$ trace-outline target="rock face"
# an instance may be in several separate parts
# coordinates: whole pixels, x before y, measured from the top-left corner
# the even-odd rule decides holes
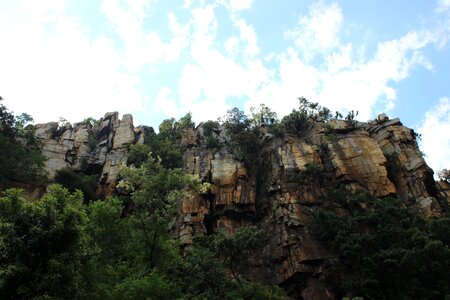
[[[231,233],[243,226],[255,225],[265,230],[265,245],[255,259],[251,278],[279,285],[286,289],[291,297],[301,299],[335,299],[332,288],[326,285],[324,263],[327,252],[311,233],[308,226],[312,221],[312,213],[322,205],[327,187],[344,187],[353,191],[364,190],[377,197],[399,196],[410,209],[426,217],[437,216],[443,214],[444,201],[450,200],[450,184],[443,182],[436,184],[433,177],[433,172],[426,164],[418,147],[414,131],[403,126],[398,119],[389,120],[386,116],[380,116],[376,122],[349,124],[343,121],[335,120],[327,123],[310,120],[314,125],[300,136],[286,135],[282,138],[268,133],[262,128],[260,132],[261,150],[258,154],[263,164],[255,169],[238,159],[224,129],[220,128],[212,133],[222,146],[218,149],[208,149],[202,125],[189,131],[181,140],[185,171],[211,183],[211,192],[206,195],[183,199],[175,232],[182,245],[187,246],[193,243],[194,237],[223,229]],[[132,115],[124,115],[120,121],[117,113],[108,113],[95,124],[80,124],[59,126],[55,123],[37,125],[36,136],[44,143],[44,153],[48,158],[46,166],[51,179],[59,168],[68,167],[90,174],[100,174],[99,193],[109,195],[114,193],[120,164],[127,161],[129,144],[143,143],[143,131],[134,127]],[[345,209],[336,208],[339,213],[346,214]]]
[[[184,159],[186,172],[197,175],[212,185],[211,194],[194,199],[184,199],[180,213],[178,233],[181,243],[187,245],[191,244],[194,237],[222,228],[232,232],[242,226],[255,225],[266,231],[266,242],[260,256],[255,259],[253,278],[277,284],[285,288],[291,297],[305,299],[336,299],[331,290],[324,282],[323,262],[327,254],[325,249],[308,230],[312,217],[312,212],[322,204],[326,186],[340,186],[354,191],[364,190],[377,197],[398,196],[414,211],[426,217],[443,214],[442,199],[449,199],[450,189],[448,184],[441,183],[439,189],[433,178],[433,172],[426,164],[418,148],[414,132],[401,124],[399,120],[385,117],[372,124],[360,123],[353,127],[342,121],[334,120],[332,127],[316,121],[313,128],[300,137],[287,135],[283,138],[277,138],[262,131],[261,138],[262,150],[259,154],[265,166],[255,172],[246,168],[244,163],[239,161],[230,148],[207,149],[201,125],[185,139]],[[228,144],[226,132],[222,129],[214,134],[224,145]]]
[[[53,180],[56,171],[62,168],[69,167],[76,171],[82,171],[88,174],[100,174],[98,193],[100,195],[110,195],[114,193],[114,189],[118,178],[119,168],[121,164],[127,161],[129,145],[143,142],[143,131],[133,126],[133,119],[131,115],[124,115],[121,121],[117,112],[107,113],[101,120],[79,123],[73,125],[66,123],[61,126],[55,122],[36,125],[36,136],[43,144],[43,154],[48,158],[45,165],[49,180]]]

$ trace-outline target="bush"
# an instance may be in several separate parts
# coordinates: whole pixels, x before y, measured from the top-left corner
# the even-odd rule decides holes
[[[84,240],[82,239],[83,229],[86,222],[86,215],[82,207],[82,199],[80,191],[70,194],[67,190],[57,185],[53,185],[48,188],[48,192],[42,199],[32,202],[26,202],[19,190],[11,189],[2,194],[0,198],[0,243],[1,247],[0,266],[0,294],[3,299],[69,299],[76,298],[79,288]]]
[[[206,142],[206,148],[211,149],[219,149],[223,146],[217,137],[217,135],[216,131],[218,131],[220,126],[218,122],[214,121],[206,121],[203,125],[203,132]]]
[[[145,162],[147,160],[150,154],[150,149],[148,145],[144,144],[135,144],[130,146],[130,149],[127,162],[128,165],[133,165],[136,167],[140,167],[144,161]]]
[[[163,166],[170,169],[178,168],[182,168],[182,159],[181,138],[186,135],[189,129],[194,128],[195,124],[191,118],[191,114],[189,113],[177,121],[173,118],[164,120],[159,127],[159,133],[157,134],[152,127],[144,126],[144,142],[150,149],[152,157],[156,159],[160,159]]]
[[[0,103],[0,190],[9,187],[11,181],[19,181],[34,184],[46,181],[44,169],[44,162],[46,158],[43,156],[41,150],[42,146],[40,142],[35,138],[34,134],[35,128],[30,124],[34,120],[27,114],[16,116]]]
[[[356,129],[357,125],[358,121],[357,123],[356,117],[358,116],[358,111],[354,112],[356,111],[351,110],[347,115],[345,118],[345,122],[347,123],[350,128]]]
[[[310,119],[316,120],[325,121],[331,118],[331,112],[328,108],[320,106],[318,103],[314,103],[309,101],[303,97],[299,97],[299,110],[294,109],[291,113],[283,118],[281,122],[287,132],[301,136],[302,131],[309,129],[311,127],[311,123]]]
[[[364,193],[350,194],[342,190],[328,195],[329,199],[335,199],[349,211],[348,216],[338,214],[332,210],[319,210],[315,216],[314,232],[317,236],[334,254],[327,262],[329,268],[331,285],[337,286],[338,296],[343,296],[348,293],[354,296],[360,296],[366,299],[441,299],[450,294],[450,275],[448,271],[450,267],[450,253],[448,236],[450,236],[450,220],[449,215],[438,220],[425,220],[412,214],[408,209],[403,207],[399,200],[391,198],[378,199]]]
[[[68,168],[62,168],[64,169],[57,170],[55,176],[55,182],[60,184],[67,188],[71,192],[75,192],[73,191],[79,190],[83,193],[85,202],[89,201],[94,200],[96,196],[95,193],[97,187],[98,179],[98,175],[85,175],[82,173],[75,173],[72,169]]]
[[[236,108],[228,111],[226,117],[224,124],[229,140],[229,149],[234,152],[236,158],[244,162],[244,163],[249,170],[253,168],[254,169],[259,167],[259,155],[261,147],[259,128],[251,126],[251,121],[243,112]]]

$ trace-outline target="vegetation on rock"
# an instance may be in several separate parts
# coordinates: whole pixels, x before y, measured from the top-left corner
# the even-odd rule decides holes
[[[337,295],[354,297],[358,296],[367,299],[442,299],[450,295],[450,238],[450,215],[439,218],[424,219],[411,213],[398,199],[390,198],[377,199],[365,193],[350,194],[345,191],[335,191],[329,193],[327,203],[335,203],[348,211],[349,215],[338,214],[331,205],[328,209],[319,210],[316,214],[315,231],[318,237],[334,254],[326,261],[330,273],[329,280],[333,286],[337,287]]]
[[[277,230],[288,223],[275,238],[267,236],[268,229],[249,225],[260,217],[258,210],[249,219],[228,231],[211,227],[205,235],[196,235],[192,245],[181,245],[175,237],[177,218],[184,200],[203,199],[208,209],[214,206],[212,194],[215,182],[207,182],[212,176],[196,176],[183,172],[183,147],[193,147],[192,138],[195,126],[190,113],[178,120],[172,119],[163,120],[158,133],[150,127],[143,127],[145,135],[144,144],[129,144],[127,163],[122,165],[116,190],[118,196],[96,201],[95,193],[99,178],[64,168],[56,172],[55,180],[58,184],[49,186],[45,195],[36,201],[26,201],[21,190],[5,189],[12,180],[35,181],[43,175],[43,158],[28,115],[16,116],[0,105],[0,217],[0,299],[286,299],[285,292],[279,287],[255,281],[255,270],[270,269],[274,265],[265,265],[265,259],[279,259],[280,265],[285,262],[284,251],[298,251],[289,248],[291,242],[312,235],[323,244],[327,257],[320,256],[292,262],[307,270],[296,279],[302,281],[298,293],[307,284],[305,274],[320,265],[320,274],[316,273],[336,297],[356,299],[442,299],[450,296],[450,215],[426,219],[412,213],[400,199],[385,197],[380,199],[363,192],[353,193],[345,189],[328,189],[325,199],[302,199],[300,193],[309,193],[309,188],[318,188],[323,197],[326,183],[337,187],[326,162],[318,163],[313,159],[287,162],[282,166],[296,170],[286,187],[279,179],[271,192],[267,187],[271,161],[265,159],[266,152],[278,153],[267,141],[281,144],[283,135],[290,134],[287,140],[300,140],[309,134],[315,122],[325,123],[325,134],[334,135],[334,129],[326,123],[333,117],[329,109],[300,97],[299,107],[279,121],[276,114],[266,105],[251,109],[251,117],[236,108],[229,111],[222,121],[206,121],[197,132],[205,157],[224,152],[243,162],[247,169],[236,180],[254,180],[258,205],[271,196],[280,202],[273,206],[272,214],[277,212]],[[388,173],[395,173],[401,168],[399,156],[384,154]],[[322,140],[310,147],[325,161],[333,150]],[[343,122],[353,129],[357,127],[356,112],[350,111]],[[282,249],[276,258],[266,258],[280,249],[272,249],[268,239],[276,240]],[[448,169],[439,174],[441,180],[449,182]],[[87,127],[99,122],[89,118],[83,122]],[[92,137],[88,144],[94,150],[98,141]],[[230,211],[231,218],[239,218],[239,212]],[[289,142],[286,152],[299,145]],[[284,164],[283,160],[278,156],[277,165]],[[337,111],[336,118],[343,118]]]

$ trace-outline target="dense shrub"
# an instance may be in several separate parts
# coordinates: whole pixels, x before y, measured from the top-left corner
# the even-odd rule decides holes
[[[45,182],[45,173],[43,168],[45,159],[41,152],[42,147],[39,141],[35,138],[34,134],[35,128],[31,124],[33,120],[28,114],[24,114],[16,116],[0,103],[0,190],[9,187],[11,181],[19,181],[34,184],[41,182]]]
[[[96,198],[95,192],[97,187],[99,176],[97,175],[86,175],[82,173],[78,173],[69,168],[62,168],[64,169],[57,170],[55,176],[55,182],[60,184],[65,187],[71,192],[75,192],[76,190],[80,190],[83,194],[85,201],[90,201]]]
[[[217,136],[217,132],[219,129],[220,124],[216,121],[207,121],[203,123],[203,134],[205,138],[206,146],[206,148],[211,149],[220,149],[222,146],[222,144]]]
[[[246,166],[249,170],[258,167],[259,161],[258,161],[261,148],[260,132],[258,127],[252,127],[252,122],[244,112],[234,107],[233,109],[228,111],[223,124],[226,130],[226,132],[229,138],[228,143],[229,150],[232,151],[239,160],[243,161]]]
[[[338,294],[343,295],[359,296],[365,299],[443,299],[450,296],[450,253],[448,236],[450,236],[450,216],[437,219],[426,220],[414,215],[396,199],[390,198],[378,199],[364,193],[350,194],[342,189],[329,194],[329,200],[333,199],[348,210],[350,215],[341,215],[332,210],[320,210],[316,215],[315,231],[318,237],[335,255],[329,258],[327,262],[329,268],[331,284],[337,286]]]
[[[148,145],[146,144],[135,144],[130,146],[127,162],[128,165],[133,165],[136,167],[140,167],[144,161],[145,162],[147,160],[150,154],[150,149]]]
[[[331,118],[331,113],[329,109],[321,106],[317,103],[310,102],[306,98],[302,97],[299,100],[299,108],[293,110],[290,114],[285,116],[282,120],[281,123],[284,128],[286,132],[300,136],[301,136],[304,131],[311,128],[312,125],[311,120],[316,120],[325,121]]]

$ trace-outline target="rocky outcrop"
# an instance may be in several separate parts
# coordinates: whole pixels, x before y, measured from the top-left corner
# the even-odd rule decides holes
[[[314,210],[322,206],[327,186],[344,187],[353,191],[364,190],[377,197],[398,196],[416,212],[427,217],[443,214],[442,198],[448,197],[450,188],[442,185],[439,193],[431,169],[427,166],[417,145],[414,131],[403,126],[398,119],[391,120],[383,116],[376,122],[351,124],[337,120],[327,123],[314,121],[314,126],[301,137],[287,135],[282,138],[261,131],[262,152],[258,153],[263,163],[256,171],[247,169],[235,156],[232,149],[225,147],[218,149],[207,149],[201,125],[186,138],[184,157],[186,171],[199,176],[202,180],[212,183],[211,194],[183,201],[180,213],[178,234],[182,244],[190,245],[194,237],[223,228],[231,233],[240,227],[252,224],[264,229],[266,238],[265,245],[255,262],[253,278],[277,284],[285,288],[292,297],[304,299],[334,299],[333,293],[325,283],[324,259],[327,255],[325,248],[314,237],[309,230]],[[214,135],[224,145],[228,144],[226,132],[221,127]],[[335,208],[342,213],[346,213],[344,209]]]
[[[136,143],[143,143],[143,130],[133,127],[133,119],[131,115],[124,115],[120,121],[118,112],[107,113],[101,120],[90,120],[72,125],[69,123],[60,124],[53,122],[42,124],[37,124],[35,135],[43,143],[43,153],[47,158],[45,165],[49,180],[52,181],[57,170],[67,167],[71,168],[76,171],[82,171],[88,174],[99,174],[99,187],[97,191],[99,195],[110,195],[114,193],[114,189],[118,178],[119,168],[122,163],[126,163],[128,154],[129,146]]]
[[[326,122],[310,120],[312,125],[299,136],[288,135],[277,137],[269,133],[262,127],[260,131],[260,151],[253,154],[259,157],[260,165],[254,166],[239,160],[226,132],[222,127],[211,133],[221,147],[209,149],[202,125],[190,130],[181,140],[185,171],[211,184],[210,192],[204,195],[182,199],[178,220],[174,231],[182,246],[191,246],[195,237],[223,229],[231,233],[243,226],[254,225],[265,230],[265,245],[254,259],[254,265],[248,277],[279,285],[286,289],[291,297],[302,299],[335,299],[332,288],[326,284],[327,272],[323,262],[329,253],[314,236],[310,229],[313,212],[324,205],[328,187],[345,188],[350,191],[364,190],[377,197],[397,196],[416,213],[426,217],[442,215],[446,203],[450,198],[450,183],[434,181],[433,172],[426,164],[418,147],[414,131],[403,126],[398,118],[390,120],[386,115],[380,115],[376,121],[365,123],[353,123],[337,120]],[[44,154],[49,158],[45,165],[51,179],[59,168],[68,167],[90,174],[99,174],[99,193],[114,194],[120,165],[127,160],[129,145],[143,142],[143,131],[133,126],[132,115],[124,115],[120,121],[117,113],[107,113],[103,118],[94,124],[81,123],[61,126],[55,123],[37,125],[36,136],[44,143]],[[343,215],[347,213],[345,209],[337,205],[334,210]]]

